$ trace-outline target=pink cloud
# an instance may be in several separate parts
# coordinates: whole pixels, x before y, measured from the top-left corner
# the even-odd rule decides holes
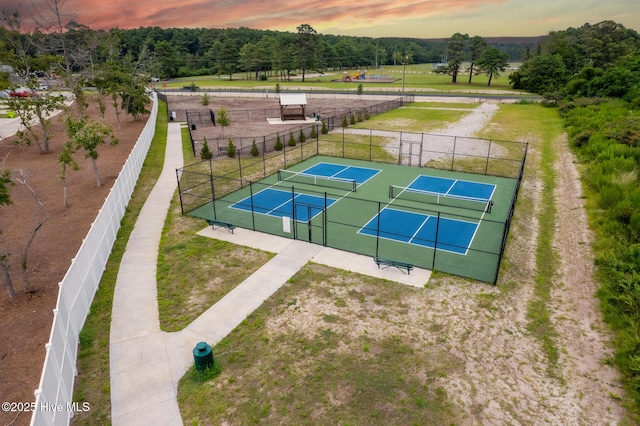
[[[585,1],[575,2],[515,0],[314,0],[283,1],[265,0],[153,0],[146,2],[134,0],[63,0],[63,12],[76,15],[78,21],[95,29],[121,28],[125,29],[151,26],[184,28],[189,27],[219,28],[244,27],[295,32],[298,25],[306,22],[319,32],[328,30],[335,34],[365,34],[370,36],[425,37],[446,37],[457,31],[479,34],[483,36],[510,34],[538,35],[547,33],[551,24],[558,29],[581,25],[585,22],[598,22],[605,19],[615,19],[630,28],[637,28],[640,3],[627,0],[610,0],[606,2]],[[24,17],[31,14],[34,5],[45,14],[48,0],[0,0],[0,9],[11,10],[19,9]]]
[[[159,0],[148,2],[136,2],[129,0],[67,0],[63,3],[62,12],[75,15],[78,21],[95,29],[124,28],[136,28],[142,26],[225,28],[242,26],[251,28],[295,31],[296,26],[306,22],[316,29],[330,27],[345,28],[374,26],[395,21],[425,17],[482,7],[489,4],[501,3],[505,0],[484,0],[480,1],[466,0],[421,0],[411,1],[391,0],[387,1],[377,0],[334,0],[289,2],[266,0],[183,0],[179,2],[166,0]],[[12,1],[0,0],[0,9],[15,9],[17,5]],[[46,11],[45,0],[31,0],[43,15]],[[27,16],[31,8],[30,3],[26,2],[19,7],[23,16]]]

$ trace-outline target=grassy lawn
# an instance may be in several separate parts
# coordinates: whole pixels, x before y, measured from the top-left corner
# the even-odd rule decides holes
[[[470,310],[462,322],[479,317],[491,324],[501,316],[515,289],[532,281],[536,289],[527,313],[527,332],[537,340],[545,355],[548,374],[553,376],[558,352],[553,339],[555,332],[549,318],[550,283],[555,272],[554,254],[551,242],[555,213],[553,202],[553,143],[562,130],[556,111],[536,105],[503,105],[479,137],[506,140],[527,140],[532,143],[524,179],[531,184],[541,180],[547,187],[539,201],[524,192],[519,199],[497,288],[434,272],[426,291],[310,263],[213,349],[217,368],[204,374],[189,370],[179,383],[178,400],[185,424],[242,424],[262,422],[284,424],[448,424],[473,423],[473,413],[451,388],[452,383],[470,383],[472,394],[482,394],[483,383],[470,376],[464,363],[487,355],[466,344],[477,332],[494,334],[493,325],[460,331],[449,318],[464,315],[459,309]],[[268,259],[272,255],[193,235],[204,226],[202,221],[181,215],[175,199],[165,224],[158,267],[160,317],[165,330],[181,329]],[[135,218],[154,179],[150,171],[160,172],[164,145],[156,140],[139,184],[145,193],[136,190],[110,263],[82,335],[75,401],[91,401],[92,411],[74,419],[75,423],[106,424],[110,412],[108,342],[111,300],[118,263]],[[520,250],[529,250],[528,237],[537,232],[536,248],[538,270],[534,278],[522,264]],[[436,296],[448,285],[470,292],[449,306],[450,295],[438,300]],[[321,135],[322,144],[338,153],[343,147],[341,134]],[[388,158],[384,138],[375,138],[373,154],[376,159]],[[237,169],[238,158],[220,160],[216,170],[231,172]],[[512,412],[518,412],[509,396],[495,395],[498,406]],[[365,123],[367,128],[378,120],[389,120],[384,113]],[[417,114],[413,118],[423,125],[430,119]],[[240,159],[250,170],[256,159]],[[437,319],[436,312],[455,307]],[[191,158],[188,142],[185,146],[185,158]],[[158,139],[164,137],[161,124]],[[411,107],[400,111],[411,114]],[[541,211],[546,216],[535,219]]]
[[[267,81],[255,80],[248,80],[246,73],[237,73],[230,79],[228,75],[220,76],[208,76],[186,77],[156,84],[157,88],[180,88],[194,84],[200,88],[213,87],[221,87],[251,89],[267,89],[274,92],[277,83],[282,89],[291,88],[306,87],[310,89],[347,90],[356,91],[361,84],[364,91],[398,91],[404,87],[406,92],[417,92],[432,91],[440,93],[478,93],[502,91],[518,93],[509,86],[508,73],[493,78],[491,86],[487,86],[488,76],[484,75],[473,76],[472,83],[468,83],[468,75],[462,74],[458,76],[458,83],[451,84],[451,76],[433,73],[431,64],[416,64],[407,66],[405,71],[401,65],[393,66],[386,66],[382,69],[367,70],[368,75],[383,75],[396,81],[389,83],[376,83],[372,80],[344,82],[334,80],[341,80],[343,75],[342,71],[327,71],[323,76],[316,76],[314,72],[310,78],[308,72],[304,82],[301,81],[301,73],[288,81],[280,81],[271,76]],[[349,75],[355,74],[355,70],[348,70]]]
[[[75,424],[88,424],[103,425],[109,423],[111,408],[110,396],[109,343],[113,294],[121,260],[138,215],[161,172],[164,160],[167,132],[167,108],[165,103],[160,102],[154,138],[144,162],[140,176],[125,213],[118,234],[84,326],[79,335],[79,348],[77,364],[78,374],[74,389],[73,401],[88,401],[91,405],[91,411],[77,413],[74,419]]]
[[[526,174],[542,183],[542,195],[537,205],[533,205],[527,200],[518,201],[517,211],[527,210],[538,212],[538,244],[536,254],[537,273],[535,277],[534,297],[529,303],[527,315],[529,322],[529,331],[540,340],[547,356],[549,374],[557,374],[558,349],[554,341],[556,332],[550,319],[551,292],[557,271],[557,254],[553,246],[554,225],[556,221],[556,210],[554,198],[555,178],[554,163],[556,155],[555,144],[564,130],[561,120],[556,109],[546,108],[539,105],[503,105],[493,121],[494,126],[482,133],[485,138],[497,137],[506,138],[519,136],[529,138],[535,134],[540,138],[538,143],[533,144],[534,151],[530,150],[527,161]],[[528,204],[526,208],[520,204]]]
[[[315,264],[310,264],[305,267],[226,338],[214,347],[214,356],[221,369],[219,374],[203,375],[192,369],[181,379],[178,398],[184,421],[190,424],[249,424],[253,423],[350,425],[367,424],[442,424],[456,422],[456,407],[450,395],[436,383],[438,378],[465,367],[459,359],[441,350],[437,344],[417,338],[405,324],[405,317],[414,304],[425,297],[420,290],[365,276],[343,272]]]
[[[380,114],[375,116],[370,120],[356,124],[351,127],[358,128],[365,128],[377,130],[397,131],[416,132],[416,133],[433,131],[446,125],[458,121],[470,112],[462,110],[458,105],[451,110],[447,109],[439,109],[420,107],[421,103],[416,103]],[[445,103],[438,106],[438,108],[446,108],[449,104]],[[476,104],[468,104],[467,108],[473,108]]]
[[[158,259],[158,303],[161,328],[165,331],[179,331],[188,325],[270,259],[273,254],[221,241],[193,235],[207,225],[204,221],[181,214],[179,200],[177,195],[172,201],[162,234]]]

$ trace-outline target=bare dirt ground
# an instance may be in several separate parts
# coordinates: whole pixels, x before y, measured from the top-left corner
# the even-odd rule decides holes
[[[80,170],[67,172],[68,206],[63,207],[63,187],[58,177],[60,170],[58,159],[63,143],[67,140],[61,115],[52,119],[53,135],[50,154],[40,154],[36,146],[22,148],[12,145],[15,136],[0,140],[0,160],[6,158],[4,168],[12,171],[21,170],[47,211],[49,218],[36,236],[28,253],[29,292],[25,291],[22,282],[20,255],[36,225],[44,218],[44,214],[31,192],[23,185],[17,184],[9,189],[13,205],[0,207],[0,252],[9,253],[10,272],[16,292],[15,299],[10,299],[4,285],[0,289],[0,396],[2,401],[31,403],[35,400],[34,391],[38,387],[45,355],[45,345],[48,341],[58,292],[58,284],[64,276],[122,167],[146,122],[130,120],[118,130],[114,110],[108,109],[106,119],[121,142],[116,146],[103,146],[99,148],[98,168],[104,185],[98,189],[89,160],[79,153],[76,157]],[[30,413],[0,412],[0,424],[29,424]],[[99,119],[96,107],[90,107],[92,117]]]
[[[532,299],[537,231],[535,214],[527,214],[528,220],[515,219],[505,260],[511,273],[502,275],[498,287],[452,278],[438,278],[417,298],[411,312],[423,312],[430,324],[439,325],[432,330],[441,348],[457,358],[462,366],[435,380],[453,396],[466,424],[551,424],[574,425],[616,424],[626,420],[620,397],[623,393],[617,372],[605,363],[612,353],[594,292],[597,285],[593,277],[593,256],[590,250],[591,237],[582,203],[582,193],[577,171],[565,140],[557,143],[557,197],[558,219],[554,241],[561,264],[553,294],[552,319],[557,332],[556,343],[560,351],[559,373],[550,374],[539,341],[527,332],[527,304]],[[23,292],[20,276],[19,252],[42,212],[29,191],[18,185],[10,190],[14,205],[0,208],[0,250],[10,252],[12,276],[18,295],[11,301],[4,290],[0,295],[0,394],[2,401],[31,402],[39,380],[58,290],[56,285],[62,278],[144,124],[130,121],[117,135],[122,142],[116,147],[102,147],[98,166],[104,182],[103,188],[96,188],[89,162],[79,157],[80,171],[69,172],[69,207],[62,207],[62,187],[57,177],[59,170],[57,157],[65,137],[60,124],[54,119],[56,128],[51,154],[41,156],[34,147],[23,150],[12,146],[7,139],[0,142],[0,158],[7,157],[5,168],[24,170],[50,216],[29,252],[30,292]],[[535,211],[542,187],[536,175],[537,141],[532,140],[527,174],[522,186],[520,198],[524,206]],[[30,415],[0,412],[1,423],[28,424]],[[214,108],[248,108],[243,98],[224,102],[217,98]],[[479,117],[477,121],[457,130],[461,136],[486,122],[487,116]],[[115,123],[113,113],[108,122]],[[266,122],[260,125],[270,131]]]
[[[286,143],[289,132],[300,127],[300,121],[278,124],[270,124],[266,118],[279,117],[280,109],[278,98],[274,95],[267,97],[233,98],[223,98],[211,96],[209,105],[202,105],[202,95],[169,95],[168,100],[168,110],[177,111],[177,120],[187,120],[184,111],[189,110],[192,118],[197,121],[196,129],[192,132],[192,136],[196,142],[196,154],[205,137],[215,156],[219,153],[219,149],[226,150],[229,138],[234,141],[235,147],[249,149],[253,138],[264,136],[279,133],[282,137],[282,143]],[[324,117],[347,114],[354,110],[381,103],[381,100],[367,99],[332,99],[309,97],[305,109],[306,116],[311,117],[314,113]],[[230,125],[225,127],[219,125],[219,111],[224,108],[230,117]],[[215,127],[209,117],[209,110],[213,111],[217,121]],[[201,110],[200,121],[193,112]]]

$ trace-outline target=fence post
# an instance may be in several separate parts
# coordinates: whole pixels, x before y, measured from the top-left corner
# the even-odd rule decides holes
[[[375,256],[379,258],[379,244],[380,224],[380,223],[381,202],[378,202],[378,210],[376,218],[377,218],[376,233],[376,243]]]
[[[404,132],[400,131],[399,142],[398,161],[397,165],[398,164],[401,164],[402,150],[403,149],[402,136],[403,133]]]
[[[422,132],[421,135],[420,147],[419,160],[419,167],[423,167],[423,159],[422,161],[423,153],[424,136],[424,132]]]
[[[262,151],[263,169],[263,178],[266,178],[266,136],[263,136],[262,147]]]
[[[452,157],[451,166],[450,170],[453,171],[454,167],[455,155],[457,139],[458,138],[454,136],[454,141],[452,153]]]
[[[178,194],[180,194],[180,199],[181,211],[184,216],[184,208],[182,200],[180,185],[179,173],[179,169],[176,169],[176,174],[178,190]]]
[[[215,187],[214,178],[213,174],[210,174],[210,183],[212,198],[212,206],[213,210],[214,220],[217,220],[217,216],[215,202],[216,201],[215,194]]]
[[[492,140],[490,138],[488,148],[486,162],[484,174],[486,176],[488,172],[488,169],[490,154]]]
[[[240,187],[243,188],[242,170],[241,157],[241,148],[237,150],[237,154],[239,170]]]
[[[252,183],[251,180],[249,184],[250,188],[250,193],[251,207],[252,227],[253,231],[256,231],[255,219],[255,215],[253,201],[253,192]]]
[[[437,215],[436,230],[434,240],[433,258],[432,261],[432,272],[435,268],[436,257],[437,249],[437,243],[439,227],[440,222],[441,214],[439,211]]]
[[[285,169],[287,168],[286,157],[286,150],[287,144],[285,140],[284,139],[286,138],[283,138],[284,143],[282,144],[283,148],[283,168]]]

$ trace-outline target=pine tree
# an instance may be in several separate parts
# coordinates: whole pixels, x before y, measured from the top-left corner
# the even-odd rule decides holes
[[[203,145],[200,151],[200,155],[201,159],[206,160],[211,159],[213,156],[205,136],[204,140]]]
[[[252,144],[252,146],[250,152],[252,156],[257,157],[259,154],[260,153],[258,147],[257,147],[255,138],[254,137]]]
[[[306,135],[305,137],[304,133],[302,129],[300,130],[299,141],[300,143],[304,143],[306,140]]]
[[[278,132],[276,142],[274,146],[274,150],[279,151],[283,149],[283,145],[279,134]]]
[[[236,151],[236,149],[231,138],[228,140],[228,144],[227,153],[228,157],[235,157]]]
[[[322,124],[321,132],[322,134],[326,134],[328,133],[328,129],[326,124],[324,120],[323,119]]]
[[[296,142],[295,138],[294,138],[292,133],[290,132],[289,140],[288,141],[288,145],[292,147],[295,146],[296,146]]]

